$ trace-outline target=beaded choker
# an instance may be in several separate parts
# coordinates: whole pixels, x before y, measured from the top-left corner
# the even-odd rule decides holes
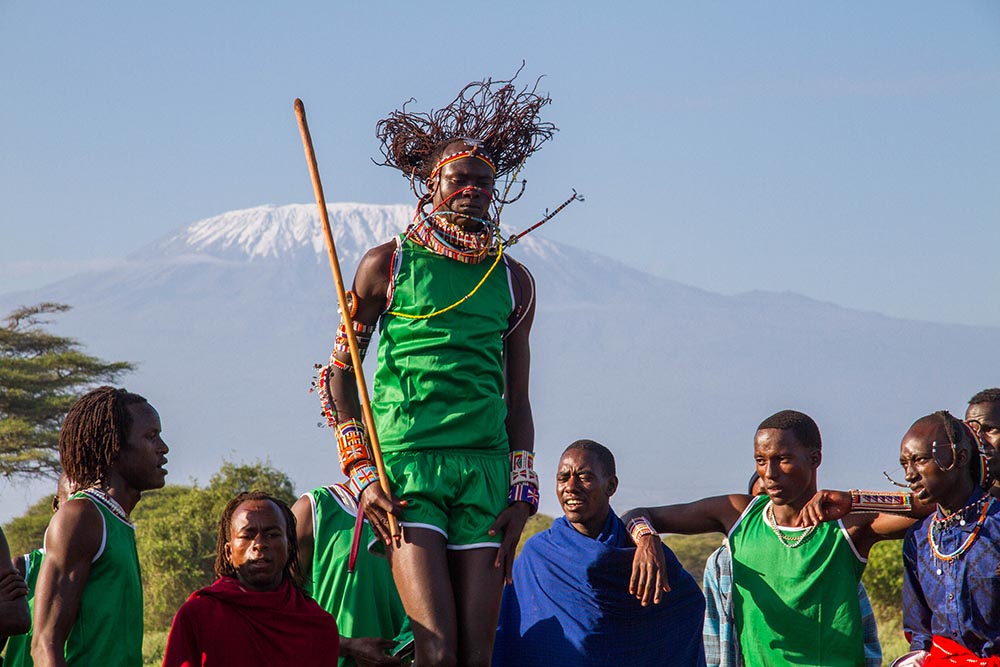
[[[774,516],[773,502],[769,502],[765,512],[767,520],[771,528],[774,533],[785,547],[794,549],[800,546],[810,539],[816,528],[815,524],[799,532],[799,534],[794,536],[786,535],[778,526]]]
[[[91,487],[81,492],[92,499],[102,504],[118,518],[128,525],[134,527],[134,525],[129,516],[118,502],[103,490],[96,487]]]
[[[464,263],[477,264],[482,262],[496,245],[491,223],[484,221],[484,229],[480,232],[469,232],[455,224],[441,219],[440,214],[425,217],[413,225],[410,235],[416,242],[435,253]]]
[[[978,537],[991,507],[995,499],[993,496],[986,496],[975,503],[971,504],[947,517],[940,519],[935,518],[928,523],[927,540],[935,557],[945,561],[953,561],[966,552],[972,545]],[[943,553],[938,546],[934,536],[935,531],[939,534],[945,530],[956,525],[965,525],[964,515],[966,511],[978,505],[982,504],[981,512],[975,526],[970,534],[958,549],[950,553]]]

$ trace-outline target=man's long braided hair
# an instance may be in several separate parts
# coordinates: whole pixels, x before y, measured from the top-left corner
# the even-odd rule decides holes
[[[116,388],[103,385],[82,396],[71,408],[63,422],[59,438],[60,460],[65,473],[80,490],[97,484],[103,480],[121,451],[126,447],[133,420],[127,406],[148,402],[143,396]]]
[[[557,131],[555,124],[540,121],[540,110],[552,101],[549,96],[538,93],[538,80],[531,88],[515,86],[514,82],[524,65],[509,79],[495,81],[491,78],[467,84],[449,105],[423,114],[406,110],[412,99],[377,124],[376,135],[381,142],[381,150],[384,160],[378,164],[401,170],[418,196],[423,196],[417,189],[424,187],[445,147],[453,141],[469,138],[478,142],[482,151],[495,163],[497,180],[519,170],[524,161]]]

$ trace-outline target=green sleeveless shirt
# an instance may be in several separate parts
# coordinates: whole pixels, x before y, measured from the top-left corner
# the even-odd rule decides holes
[[[12,636],[8,638],[2,664],[6,667],[32,667],[33,661],[30,653],[32,634],[30,629],[26,634]],[[39,570],[45,551],[41,549],[36,549],[22,557],[25,562],[25,579],[28,590],[27,600],[31,617],[33,618],[34,604],[34,596]]]
[[[85,491],[74,494],[70,499],[85,498],[93,503],[101,513],[104,525],[103,544],[92,562],[76,619],[66,642],[65,657],[69,667],[91,667],[97,665],[104,667],[141,667],[143,663],[142,649],[143,633],[143,593],[133,525],[118,517],[101,498]]]
[[[369,553],[366,547],[376,539],[367,520],[363,525],[361,543],[355,573],[349,574],[347,569],[357,509],[357,503],[350,494],[339,486],[316,488],[308,494],[313,508],[314,546],[310,580],[306,586],[307,591],[323,609],[335,616],[340,636],[350,638],[369,637],[396,638],[406,618],[387,560]],[[338,664],[342,667],[356,665],[352,659],[340,657]]]
[[[469,294],[493,265],[493,257],[479,264],[467,264],[436,254],[409,240],[402,241],[395,254],[388,306],[380,321],[378,364],[374,378],[372,409],[383,452],[450,449],[508,451],[505,423],[503,339],[514,304],[506,266],[502,259],[475,294],[455,308],[427,319],[409,319],[391,314],[395,311],[413,315],[428,314],[451,305]]]
[[[757,496],[730,532],[734,612],[744,663],[747,667],[774,667],[792,665],[832,667],[864,667],[864,640],[858,596],[858,584],[867,561],[857,553],[841,521],[821,523],[812,535],[794,548],[785,547],[763,515],[770,501],[766,496]],[[783,529],[788,537],[796,537],[797,529]]]

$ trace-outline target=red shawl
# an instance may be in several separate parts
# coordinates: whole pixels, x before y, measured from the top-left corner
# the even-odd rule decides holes
[[[214,667],[230,665],[271,667],[277,665],[294,665],[304,667],[336,667],[339,648],[339,635],[334,618],[287,580],[274,592],[255,592],[243,588],[235,578],[221,576],[214,584],[193,593],[176,614],[169,634],[163,663],[163,667]]]
[[[960,644],[945,637],[934,635],[930,655],[924,663],[924,667],[950,667],[955,666],[978,667],[1000,667],[1000,657],[980,657],[970,651]]]

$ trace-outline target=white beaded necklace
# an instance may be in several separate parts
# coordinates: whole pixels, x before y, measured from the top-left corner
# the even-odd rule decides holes
[[[82,492],[102,504],[117,517],[129,526],[135,526],[128,515],[120,504],[105,491],[97,487],[90,487]]]

